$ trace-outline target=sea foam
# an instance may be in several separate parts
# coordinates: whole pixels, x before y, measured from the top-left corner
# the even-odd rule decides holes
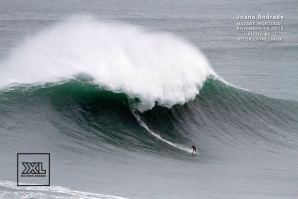
[[[16,48],[6,60],[2,61],[0,68],[0,88],[14,83],[21,84],[32,84],[50,82],[58,82],[62,80],[75,78],[77,74],[84,73],[92,76],[95,84],[115,92],[125,92],[130,99],[137,98],[141,101],[133,105],[140,111],[150,110],[157,103],[163,106],[170,107],[176,104],[182,104],[195,98],[207,77],[214,73],[207,60],[197,48],[184,40],[168,33],[147,31],[143,28],[117,22],[105,22],[99,21],[89,16],[75,16],[62,21],[38,33],[27,38],[20,46]]]

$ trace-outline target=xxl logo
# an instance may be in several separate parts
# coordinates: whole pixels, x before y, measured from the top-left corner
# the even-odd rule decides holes
[[[46,170],[43,170],[42,163],[43,162],[22,162],[22,163],[25,168],[22,173],[23,174],[46,174]]]
[[[18,153],[17,156],[17,186],[50,186],[50,153]]]

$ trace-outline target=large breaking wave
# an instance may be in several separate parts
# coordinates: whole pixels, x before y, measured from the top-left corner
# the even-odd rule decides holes
[[[292,147],[297,145],[295,130],[297,126],[297,103],[272,99],[229,86],[224,81],[220,80],[198,49],[185,41],[170,34],[151,32],[134,26],[113,22],[107,23],[101,22],[89,17],[72,17],[30,37],[21,45],[5,60],[1,62],[0,85],[1,89],[0,96],[0,114],[6,117],[6,123],[0,123],[0,127],[4,129],[11,129],[10,123],[15,123],[14,115],[16,110],[18,116],[24,114],[28,119],[27,123],[49,122],[69,138],[87,139],[88,147],[94,141],[96,146],[100,143],[120,147],[131,150],[147,150],[155,152],[161,152],[174,147],[184,151],[190,151],[189,146],[195,140],[200,142],[199,135],[205,134],[229,145],[269,143],[274,145]],[[28,111],[22,113],[24,105]],[[152,141],[154,136],[159,142]],[[18,121],[16,125],[24,123]],[[16,126],[12,128],[23,128]]]
[[[60,84],[52,84],[48,83],[42,86],[20,86],[12,87],[12,90],[5,90],[0,93],[0,110],[1,116],[6,118],[0,124],[1,129],[23,129],[25,123],[30,126],[44,127],[45,123],[54,126],[56,130],[44,128],[40,129],[50,136],[58,134],[68,142],[76,142],[85,146],[94,148],[98,151],[103,150],[114,150],[114,147],[131,151],[156,153],[174,156],[175,155],[182,156],[186,152],[191,152],[189,148],[192,144],[201,143],[198,147],[199,153],[202,154],[202,146],[207,136],[225,145],[247,147],[260,146],[264,147],[268,146],[294,148],[298,146],[296,129],[297,125],[298,106],[297,102],[273,99],[229,86],[213,76],[207,78],[200,92],[193,101],[180,105],[175,105],[170,108],[157,105],[152,109],[144,112],[135,112],[131,107],[131,101],[125,93],[116,93],[99,87],[83,77],[79,77]]]
[[[142,112],[154,107],[156,103],[163,106],[170,107],[176,104],[183,104],[195,98],[207,77],[214,73],[207,60],[198,49],[182,39],[168,33],[152,32],[135,26],[113,22],[108,23],[98,21],[91,17],[71,17],[27,38],[25,42],[12,52],[11,56],[1,63],[0,88],[14,83],[21,84],[32,84],[50,82],[57,82],[67,79],[71,79],[82,72],[92,77],[92,82],[110,91],[126,93],[129,98],[133,99],[135,108]]]

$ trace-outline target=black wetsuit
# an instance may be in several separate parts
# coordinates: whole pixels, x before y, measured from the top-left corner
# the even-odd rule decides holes
[[[193,149],[193,152],[196,152],[196,148],[193,144],[191,148]]]

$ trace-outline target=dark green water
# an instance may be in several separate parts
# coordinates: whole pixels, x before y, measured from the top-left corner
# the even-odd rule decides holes
[[[100,184],[101,193],[112,193],[115,187],[113,183],[123,187],[120,192],[133,198],[130,193],[137,188],[143,190],[143,184],[130,186],[130,182],[135,183],[145,179],[147,186],[153,186],[152,182],[162,181],[161,188],[171,179],[177,189],[184,190],[184,186],[179,186],[180,182],[193,183],[189,197],[193,197],[201,191],[195,181],[203,182],[211,177],[219,177],[224,178],[235,175],[243,176],[236,180],[241,184],[241,178],[254,182],[256,176],[252,178],[245,177],[244,171],[253,176],[268,166],[269,176],[272,170],[283,169],[279,175],[285,172],[291,172],[290,168],[296,165],[279,165],[273,164],[271,158],[292,157],[297,146],[297,103],[293,101],[277,100],[230,86],[213,77],[209,77],[195,100],[183,105],[175,105],[170,109],[157,105],[152,110],[137,113],[151,131],[159,135],[161,139],[154,136],[144,128],[139,123],[132,113],[131,107],[135,104],[123,93],[114,93],[99,87],[84,79],[78,79],[70,80],[60,84],[46,84],[42,86],[16,86],[10,89],[1,91],[1,121],[0,125],[2,133],[1,146],[6,149],[5,154],[9,156],[17,152],[51,151],[54,174],[52,178],[55,184],[65,184],[67,179],[78,179],[70,184],[75,187],[82,187],[81,181],[95,180],[89,173],[96,176],[96,184]],[[199,154],[194,156],[178,147],[187,148],[196,143]],[[59,196],[58,187],[51,191],[46,191],[46,198]],[[90,191],[98,185],[89,184],[86,190]],[[77,173],[77,168],[83,172],[74,176],[68,176],[72,173]],[[12,186],[7,181],[2,182],[4,187]],[[248,160],[260,159],[252,165]],[[123,186],[125,178],[129,178],[129,183]],[[296,184],[286,186],[289,191]],[[3,174],[9,180],[9,175]],[[279,187],[281,182],[275,182]]]
[[[297,42],[298,20],[296,0],[269,1],[263,0],[257,2],[239,1],[100,1],[58,0],[41,2],[32,0],[0,1],[0,198],[85,198],[120,199],[209,198],[213,199],[232,198],[264,198],[293,199],[298,197],[298,135]],[[236,30],[237,15],[284,14],[283,26],[285,30],[271,33],[284,39],[279,43],[265,42],[239,42],[237,38],[246,34]],[[51,153],[51,187],[17,187],[17,153]],[[190,147],[194,143],[199,153],[192,156]],[[142,26],[143,30],[131,25]],[[199,48],[207,58],[200,53]]]

